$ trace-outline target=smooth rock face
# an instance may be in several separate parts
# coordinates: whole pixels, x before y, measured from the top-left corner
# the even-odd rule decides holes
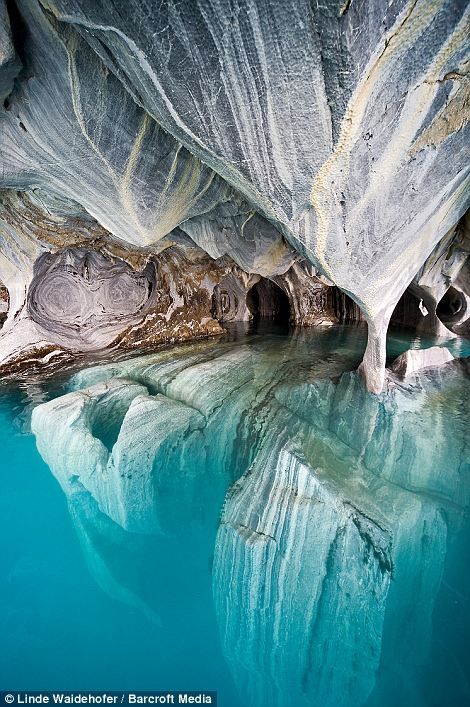
[[[250,310],[247,304],[250,291],[265,280],[259,274],[243,270],[228,256],[219,254],[213,259],[182,231],[174,230],[170,240],[162,241],[157,256],[152,248],[134,248],[111,239],[109,234],[75,202],[57,198],[51,199],[41,190],[20,193],[6,190],[1,194],[0,217],[3,248],[0,252],[0,273],[5,282],[2,301],[9,300],[0,343],[0,370],[9,374],[39,367],[53,369],[72,356],[109,349],[132,349],[222,333],[221,323],[232,321],[247,321],[261,314]],[[335,321],[341,315],[328,295],[329,287],[315,275],[315,269],[293,252],[289,252],[281,242],[271,252],[259,250],[268,270],[278,274],[271,275],[274,291],[283,292],[288,301],[283,323],[304,326]],[[276,315],[272,303],[273,297],[266,295],[264,304],[269,317]]]
[[[391,535],[341,496],[341,492],[318,479],[311,467],[286,446],[273,443],[270,454],[260,455],[246,478],[238,482],[228,497],[216,544],[214,575],[214,593],[226,655],[249,704],[265,705],[326,704],[360,704],[371,691],[379,661],[385,607],[392,574]],[[267,638],[272,630],[275,635],[275,650],[269,650]],[[361,655],[368,655],[367,670],[360,670]],[[279,687],[288,679],[292,694],[288,694]],[[341,627],[335,622],[335,616],[341,616]]]
[[[200,343],[81,371],[71,381],[72,392],[37,407],[33,411],[32,428],[37,437],[39,450],[65,490],[78,483],[92,494],[101,510],[123,527],[148,532],[183,532],[185,513],[181,512],[177,519],[165,519],[164,515],[170,496],[171,480],[177,472],[182,482],[171,490],[176,507],[187,505],[187,517],[194,517],[195,508],[203,507],[208,515],[217,516],[229,484],[247,469],[258,450],[258,441],[252,436],[255,428],[261,438],[269,428],[279,406],[274,399],[272,390],[285,367],[296,371],[297,365],[306,366],[316,348],[301,346],[302,354],[290,362],[290,356],[296,349],[296,343],[287,341],[273,357],[271,350],[278,340],[256,336],[250,346],[239,346],[224,342]],[[147,523],[134,520],[142,516],[151,518]],[[338,356],[338,369],[343,363],[343,353]]]
[[[0,370],[8,375],[26,374],[34,368],[56,369],[68,359],[90,353],[141,348],[222,333],[224,322],[248,321],[264,315],[271,319],[279,314],[274,303],[282,295],[286,303],[282,323],[303,326],[332,323],[340,317],[344,302],[337,307],[328,286],[317,277],[313,266],[280,244],[269,256],[273,274],[269,281],[257,274],[243,270],[229,256],[219,254],[214,260],[181,230],[173,230],[170,239],[161,242],[158,255],[152,248],[135,248],[109,239],[110,235],[74,201],[49,198],[40,190],[22,193],[5,190],[1,198],[0,223],[3,235],[3,249],[0,253],[0,272],[4,280],[3,301],[8,300],[0,343]],[[259,287],[262,291],[257,307],[248,307],[248,300]]]
[[[10,21],[6,4],[6,0],[1,0],[0,3],[0,100],[3,101],[12,90],[14,79],[19,72],[21,65],[20,61],[16,54],[12,39]]]
[[[183,474],[185,456],[191,454],[191,444],[179,444],[180,440],[205,425],[203,416],[195,410],[163,395],[149,396],[147,387],[130,383],[124,379],[115,379],[107,383],[97,384],[83,393],[71,393],[57,406],[52,406],[47,415],[47,426],[41,429],[41,418],[33,423],[40,436],[41,442],[40,450],[51,466],[67,492],[69,480],[77,480],[97,500],[100,510],[129,532],[160,532],[160,527],[157,513],[158,495],[153,476],[161,483],[163,477],[177,470]],[[61,436],[63,447],[59,449],[47,435],[48,428],[54,435],[66,405],[67,417],[71,426],[67,434]],[[78,449],[86,449],[88,460],[78,470],[76,462]],[[167,434],[171,428],[171,439]],[[171,455],[172,448],[177,450]]]
[[[386,331],[394,306],[411,282],[430,313],[438,332],[437,296],[459,278],[469,251],[454,228],[468,208],[468,53],[469,7],[464,0],[346,3],[330,0],[317,7],[308,2],[240,2],[235,8],[227,1],[164,3],[157,8],[134,0],[127,3],[84,0],[16,0],[10,20],[2,3],[0,21],[6,56],[0,56],[0,85],[7,94],[0,116],[1,188],[42,193],[44,202],[73,201],[107,232],[106,241],[157,252],[179,227],[213,258],[228,256],[247,273],[274,278],[287,272],[301,255],[310,263],[312,276],[339,287],[360,305],[370,333],[362,368],[369,390],[380,392],[384,380]],[[16,312],[39,252],[25,248],[29,256],[0,270]],[[11,226],[0,230],[2,251],[11,249]],[[23,240],[31,225],[23,223],[12,239]],[[31,345],[38,346],[39,335],[31,330]]]
[[[325,380],[290,388],[281,388],[275,393],[278,401],[301,418],[312,431],[311,440],[316,439],[311,454],[324,454],[325,444],[338,459],[344,458],[348,449],[353,450],[352,467],[356,466],[358,458],[368,472],[410,491],[429,491],[464,506],[470,494],[468,471],[469,444],[466,433],[466,417],[461,415],[468,392],[468,358],[463,361],[451,361],[438,367],[420,370],[408,378],[405,386],[392,384],[383,396],[375,396],[365,391],[356,373],[344,373],[337,382]],[[452,435],[442,425],[442,417],[445,412]],[[447,467],[452,470],[443,475],[440,470]],[[434,432],[431,440],[426,429]]]
[[[23,21],[29,28],[23,49],[29,78],[18,83],[1,115],[3,186],[22,189],[40,186],[50,192],[78,202],[114,236],[133,245],[144,246],[155,243],[190,216],[207,211],[231,195],[230,187],[187,151],[141,109],[76,32],[56,24],[35,1],[19,4]]]
[[[397,3],[387,9],[379,2],[346,9],[338,2],[327,3],[325,10],[312,10],[309,3],[241,5],[234,16],[229,4],[221,1],[205,6],[168,3],[155,17],[138,8],[126,17],[104,4],[77,0],[61,0],[53,13],[78,28],[97,52],[104,45],[122,79],[158,121],[271,217],[275,218],[295,246],[304,250],[329,278],[360,301],[370,324],[370,346],[366,354],[365,372],[371,388],[381,389],[384,360],[384,340],[389,316],[399,296],[434,246],[466,210],[468,166],[465,157],[465,72],[468,7],[465,3]],[[456,121],[449,118],[455,109],[460,116]],[[168,45],[173,47],[169,61],[166,54]],[[190,11],[194,22],[184,22]],[[211,120],[204,119],[209,105]],[[215,96],[213,86],[221,87]]]

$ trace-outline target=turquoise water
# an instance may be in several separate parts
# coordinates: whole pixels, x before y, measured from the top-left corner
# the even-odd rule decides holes
[[[2,457],[0,511],[0,689],[216,690],[224,707],[289,707],[293,705],[427,705],[466,705],[470,700],[469,456],[470,386],[467,369],[457,364],[436,375],[426,374],[378,399],[365,393],[353,370],[361,358],[366,334],[361,327],[336,327],[313,331],[233,336],[73,372],[57,379],[4,388],[0,401]],[[389,340],[390,359],[407,348],[432,344],[395,330]],[[455,355],[469,355],[469,343],[459,339],[448,343]],[[31,410],[39,405],[32,419],[36,437],[29,433]]]

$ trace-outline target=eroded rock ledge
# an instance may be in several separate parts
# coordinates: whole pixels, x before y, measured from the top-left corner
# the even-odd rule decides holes
[[[318,8],[307,1],[238,3],[236,13],[226,0],[165,2],[154,9],[135,0],[126,3],[89,0],[0,0],[0,90],[4,102],[0,112],[0,282],[7,290],[1,305],[0,369],[7,371],[102,347],[132,347],[216,333],[226,320],[250,317],[248,292],[263,277],[287,294],[291,322],[310,325],[353,316],[367,320],[369,337],[361,369],[370,391],[381,392],[385,373],[385,342],[389,320],[405,292],[416,301],[411,324],[440,336],[467,330],[469,310],[468,229],[468,39],[470,9],[464,0],[350,3],[328,0]],[[267,304],[271,283],[252,293],[251,305],[261,315],[282,310],[281,300]],[[341,296],[355,303],[341,306]]]

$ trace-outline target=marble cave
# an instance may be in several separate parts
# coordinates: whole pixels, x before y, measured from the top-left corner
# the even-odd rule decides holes
[[[71,703],[212,704],[221,707],[461,707],[470,704],[470,4],[465,0],[0,0],[0,550],[0,702],[15,705],[69,694]]]

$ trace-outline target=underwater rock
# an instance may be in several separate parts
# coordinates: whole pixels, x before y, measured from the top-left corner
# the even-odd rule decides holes
[[[180,494],[184,497],[183,480],[188,460],[193,460],[201,441],[198,432],[206,424],[203,415],[193,408],[161,394],[150,395],[146,386],[121,378],[116,378],[70,394],[34,409],[32,419],[32,429],[38,440],[38,449],[68,495],[70,485],[79,482],[97,502],[100,510],[124,529],[138,533],[161,533],[162,529],[158,511],[166,479],[177,471],[181,478]],[[54,441],[56,433],[60,437]]]
[[[109,454],[124,418],[134,398],[148,394],[146,388],[131,381],[117,379],[97,386],[83,393],[72,393],[33,409],[31,427],[38,440],[38,449],[67,494],[68,485],[78,482],[96,499],[101,510],[124,524],[134,512],[140,517],[141,511],[138,505],[126,509],[125,518],[121,518],[126,499],[126,486],[109,464]]]
[[[148,536],[128,533],[100,511],[94,498],[78,482],[69,486],[67,498],[68,508],[89,572],[101,589],[114,599],[134,607],[143,612],[147,619],[158,626],[161,622],[157,603],[151,600],[144,588],[142,580],[142,569],[139,563],[139,557],[142,552],[142,546]],[[113,553],[111,548],[119,548],[118,553]]]
[[[212,607],[204,606],[211,601],[210,575],[207,570],[213,553],[213,537],[215,531],[201,534],[194,530],[191,534],[185,534],[184,539],[157,535],[128,532],[100,511],[94,498],[77,482],[69,486],[67,498],[68,508],[89,572],[100,588],[114,600],[131,606],[146,617],[157,631],[172,631],[177,620],[184,621],[187,626],[193,617],[201,615],[201,624]],[[186,592],[188,576],[191,578],[191,592]],[[201,625],[198,636],[207,626]],[[174,482],[177,487],[179,479],[174,476]],[[168,602],[169,593],[173,601]]]
[[[214,557],[214,596],[221,632],[224,652],[242,696],[248,704],[281,706],[296,705],[335,705],[340,699],[350,704],[358,704],[366,698],[372,688],[380,657],[380,645],[385,606],[392,570],[389,534],[318,480],[312,469],[288,449],[274,443],[270,456],[261,455],[246,476],[235,485],[226,501]],[[367,667],[361,669],[363,655],[367,655]]]
[[[404,379],[411,374],[423,369],[434,368],[453,360],[454,358],[450,351],[444,347],[435,346],[425,349],[410,349],[396,358],[391,367],[391,371],[400,378]]]
[[[470,392],[469,361],[451,361],[438,367],[420,370],[409,375],[405,385],[390,384],[386,393],[376,397],[365,391],[356,373],[345,373],[336,380],[317,381],[296,386],[280,387],[275,391],[276,399],[312,429],[311,440],[315,442],[317,452],[339,458],[349,458],[351,467],[356,468],[358,459],[367,472],[410,491],[430,493],[463,506],[470,497],[469,462],[469,441],[466,432],[469,421],[464,402]],[[451,425],[452,436],[442,422],[444,415]],[[426,433],[430,429],[434,430],[432,438]]]
[[[242,347],[232,351],[224,344],[192,354],[186,348],[181,357],[175,359],[174,352],[165,352],[93,369],[78,376],[73,385],[80,389],[34,408],[31,426],[38,441],[38,449],[67,494],[71,483],[78,481],[96,500],[101,511],[126,530],[143,533],[180,533],[184,531],[184,518],[210,517],[215,519],[228,486],[233,480],[234,469],[244,470],[256,453],[257,445],[248,443],[252,435],[252,418],[270,391],[267,384],[274,371],[259,372],[259,387],[253,385],[255,357],[250,349]],[[271,417],[268,407],[256,426],[263,428]],[[177,472],[180,483],[175,487],[174,476]],[[172,514],[179,509],[177,518]]]
[[[386,655],[409,654],[414,665],[423,661],[429,648],[432,609],[445,557],[447,533],[442,513],[430,503],[387,483],[372,483],[370,489],[352,473],[342,476],[339,469],[324,466],[325,458],[306,457],[284,436],[269,437],[248,473],[233,486],[226,499],[214,557],[214,597],[221,633],[224,653],[243,699],[249,704],[284,707],[345,704],[363,705],[375,686],[377,675]],[[410,626],[408,607],[410,601],[423,607]]]
[[[283,337],[256,335],[239,343],[215,339],[81,370],[69,382],[70,393],[34,408],[31,425],[40,451],[66,492],[91,570],[108,593],[158,615],[158,607],[146,584],[123,573],[117,546],[139,548],[140,538],[149,538],[165,558],[183,537],[182,571],[191,565],[192,548],[209,561],[217,526],[213,570],[213,593],[224,653],[243,701],[265,707],[336,705],[347,695],[348,704],[359,705],[375,695],[378,673],[404,686],[426,661],[431,645],[433,611],[446,556],[448,539],[470,497],[466,401],[469,395],[468,361],[459,360],[413,373],[406,385],[393,382],[380,397],[366,392],[358,373],[344,373],[360,354],[362,340],[328,327]],[[208,575],[206,565],[193,569],[198,582]],[[392,660],[399,655],[410,675]]]
[[[251,337],[245,345],[216,339],[182,346],[82,370],[70,379],[69,393],[34,408],[31,427],[37,439],[38,449],[67,494],[76,481],[94,497],[100,510],[121,526],[139,532],[156,532],[171,535],[185,533],[185,518],[216,526],[220,508],[229,485],[245,472],[253,460],[265,435],[274,425],[280,408],[274,393],[288,370],[302,379],[320,350],[323,337],[330,339],[333,352],[322,365],[339,372],[357,360],[358,354],[337,353],[339,339],[332,329],[324,328],[317,347],[300,333],[291,339],[260,335]]]

